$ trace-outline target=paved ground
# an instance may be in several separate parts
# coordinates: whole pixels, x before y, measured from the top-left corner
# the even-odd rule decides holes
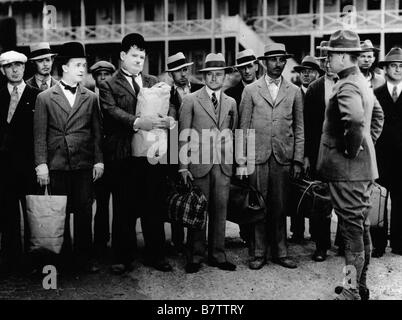
[[[280,299],[303,300],[307,299],[316,300],[326,300],[335,298],[333,291],[335,286],[342,283],[343,258],[336,256],[336,247],[329,252],[329,257],[325,262],[317,263],[311,260],[311,256],[314,250],[314,245],[309,241],[305,246],[295,245],[290,245],[289,252],[299,262],[299,268],[292,270],[286,269],[280,266],[270,263],[260,270],[254,272],[247,267],[247,249],[242,246],[239,238],[237,225],[228,223],[227,232],[227,251],[229,258],[238,265],[236,272],[228,272],[204,265],[199,273],[187,275],[183,269],[185,259],[181,256],[170,256],[169,259],[175,268],[173,273],[162,273],[144,266],[140,262],[136,262],[134,272],[121,276],[116,276],[109,273],[107,264],[103,264],[100,274],[80,276],[65,276],[58,279],[58,290],[43,290],[41,277],[34,278],[14,277],[0,280],[0,299],[160,299],[164,300],[199,299],[234,299],[257,300]],[[369,284],[372,299],[380,300],[393,299],[402,299],[402,257],[387,252],[383,258],[373,259],[369,271]]]

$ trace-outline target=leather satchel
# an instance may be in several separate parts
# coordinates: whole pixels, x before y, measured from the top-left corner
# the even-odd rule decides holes
[[[266,219],[266,205],[262,194],[252,185],[237,178],[232,178],[230,189],[228,207],[227,216],[227,220],[239,224],[245,224],[254,223]]]

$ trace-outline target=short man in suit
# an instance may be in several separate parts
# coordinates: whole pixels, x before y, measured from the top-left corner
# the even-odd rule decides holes
[[[255,54],[252,49],[247,49],[239,52],[236,58],[236,63],[237,63],[234,67],[238,70],[241,76],[241,80],[233,87],[228,88],[225,92],[227,95],[235,99],[238,107],[239,107],[243,91],[246,85],[250,84],[257,81],[257,74],[260,66]],[[240,236],[243,240],[245,245],[248,245],[250,238],[251,229],[250,225],[244,224],[239,226],[240,232]]]
[[[324,71],[320,67],[315,57],[309,56],[305,56],[302,61],[301,65],[293,67],[295,72],[299,73],[301,82],[300,88],[303,99],[303,103],[309,86],[312,82],[316,80],[324,74]],[[288,240],[295,243],[303,243],[304,239],[305,221],[303,213],[299,213],[293,212],[291,215],[291,225],[292,237]]]
[[[105,160],[105,171],[102,177],[96,181],[94,186],[96,202],[96,211],[94,221],[94,244],[96,253],[99,258],[104,255],[108,242],[110,239],[109,214],[109,206],[111,190],[108,173],[108,165]],[[90,71],[95,81],[95,94],[99,97],[99,88],[101,83],[111,78],[115,70],[114,65],[106,61],[99,61],[90,67]]]
[[[170,94],[170,101],[169,116],[172,116],[177,122],[179,119],[179,112],[184,96],[194,92],[202,88],[202,84],[192,82],[189,80],[190,72],[190,67],[194,62],[188,62],[185,56],[182,52],[179,52],[167,58],[167,71],[169,75],[173,80],[173,85]],[[182,252],[184,247],[184,227],[171,222],[172,241],[177,252]],[[170,167],[169,174],[172,181],[177,181],[178,177],[178,165],[169,163]]]
[[[148,131],[155,128],[170,129],[170,118],[142,116],[136,114],[137,96],[141,88],[150,88],[158,82],[156,77],[144,74],[142,72],[146,54],[146,43],[142,35],[135,33],[125,35],[122,41],[120,55],[121,67],[114,76],[100,85],[100,99],[104,117],[105,137],[104,145],[105,157],[110,169],[113,205],[112,246],[113,254],[112,273],[121,274],[130,270],[136,248],[136,220],[140,216],[145,245],[145,264],[164,272],[171,271],[172,267],[165,259],[164,247],[165,243],[164,218],[160,205],[164,201],[160,198],[166,172],[164,166],[160,163],[153,165],[148,161],[147,157],[135,157],[132,145],[133,136],[140,130]]]
[[[24,222],[20,222],[20,210],[19,203],[21,202],[25,221],[26,214],[25,196],[35,191],[35,174],[33,158],[33,119],[35,103],[39,90],[26,85],[23,78],[27,57],[19,52],[9,51],[0,55],[0,66],[2,74],[6,76],[7,85],[0,89],[0,167],[4,169],[0,184],[0,217],[1,247],[1,256],[3,263],[0,267],[3,271],[16,269],[20,261],[22,250],[20,225]],[[28,226],[25,222],[25,249],[28,249],[29,233]]]
[[[27,80],[27,84],[31,86],[39,89],[43,91],[57,84],[57,80],[56,80],[51,76],[52,68],[54,61],[54,57],[58,54],[52,53],[49,43],[45,42],[35,43],[30,46],[30,54],[29,59],[34,67],[35,71],[34,76]]]
[[[364,76],[368,82],[370,87],[374,90],[381,86],[385,83],[385,79],[381,75],[374,72],[374,64],[376,59],[376,55],[380,50],[374,47],[370,39],[361,42],[361,45],[363,52],[360,53],[358,60],[359,69]]]
[[[251,269],[260,269],[266,264],[269,244],[273,261],[287,268],[297,268],[296,264],[288,255],[286,241],[286,217],[290,209],[289,204],[290,176],[298,178],[302,172],[304,144],[303,115],[303,103],[300,89],[283,78],[282,74],[288,58],[292,56],[286,52],[285,44],[278,43],[266,44],[264,56],[257,58],[265,62],[267,73],[256,82],[245,87],[240,105],[240,130],[255,129],[255,161],[255,172],[247,172],[242,170],[251,167],[240,162],[239,175],[250,174],[250,182],[263,194],[269,214],[267,220],[255,224],[250,250],[251,258],[249,265]],[[247,150],[247,144],[244,149]]]
[[[325,46],[328,46],[328,41],[322,41],[319,48],[321,53],[319,59],[323,68],[325,69],[325,75],[310,84],[304,99],[304,129],[305,137],[304,170],[312,180],[317,180],[316,166],[325,111],[328,105],[333,88],[337,80],[337,75],[332,71],[326,58]],[[313,260],[320,262],[324,261],[327,256],[327,251],[331,246],[331,233],[330,229],[331,223],[331,216],[332,208],[328,208],[328,212],[321,212],[310,219],[310,233],[316,245],[316,249],[313,255]]]
[[[402,99],[401,95],[402,87],[402,48],[393,48],[379,64],[380,67],[384,67],[387,77],[387,82],[374,91],[375,94],[384,111],[385,118],[383,131],[376,145],[377,156],[380,179],[379,183],[386,187],[390,191],[391,203],[390,240],[390,245],[394,254],[402,255],[402,205],[401,201],[402,189],[401,185],[402,171],[397,156],[402,150]],[[379,257],[384,253],[387,245],[387,230],[388,228],[387,223],[382,230],[378,230],[372,229],[373,243],[374,248],[372,256]]]
[[[86,71],[86,56],[84,46],[78,42],[67,42],[60,47],[60,64],[62,71],[62,79],[58,84],[38,95],[35,109],[34,124],[35,163],[38,182],[42,186],[50,184],[51,193],[57,195],[67,195],[68,200],[62,257],[67,259],[71,253],[76,271],[95,272],[100,271],[92,259],[92,221],[93,183],[102,176],[104,170],[102,150],[102,127],[98,101],[95,94],[81,85]],[[74,213],[74,241],[73,250],[71,250],[70,227],[69,229],[70,212]]]
[[[180,135],[184,134],[182,130],[188,130],[188,136],[180,137],[180,154],[185,155],[191,150],[191,156],[187,159],[179,157],[180,167],[179,171],[185,184],[191,180],[194,185],[198,186],[206,197],[209,203],[208,220],[208,261],[209,265],[225,270],[234,271],[237,267],[227,260],[224,247],[227,209],[229,196],[230,178],[232,174],[233,152],[233,132],[237,125],[237,108],[235,100],[222,92],[222,88],[225,76],[226,64],[222,53],[215,54],[211,53],[206,56],[204,68],[199,71],[203,73],[205,86],[201,89],[184,97],[180,112],[179,125]],[[205,254],[206,230],[188,230],[187,243],[188,247],[188,258],[186,268],[186,273],[194,273],[199,271]],[[193,138],[196,134],[198,139]]]
[[[373,182],[378,176],[374,144],[381,133],[384,119],[382,109],[358,67],[358,57],[361,51],[359,35],[349,30],[340,30],[331,35],[328,46],[328,59],[331,69],[338,74],[339,80],[335,86],[326,110],[317,163],[317,173],[323,180],[328,182],[333,207],[336,213],[340,218],[340,226],[341,234],[345,243],[345,263],[349,276],[357,278],[352,280],[350,285],[344,287],[336,298],[340,300],[353,300],[368,299],[369,293],[366,282],[368,265],[371,253],[370,226],[367,216],[370,205],[370,196]]]

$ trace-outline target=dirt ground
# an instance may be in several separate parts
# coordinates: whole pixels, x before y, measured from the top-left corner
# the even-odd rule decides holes
[[[0,299],[24,299],[65,300],[122,299],[147,300],[151,299],[170,300],[219,300],[224,299],[233,300],[330,300],[335,297],[334,286],[342,284],[343,258],[336,255],[336,246],[329,252],[329,256],[325,262],[318,263],[311,260],[311,256],[314,250],[314,244],[310,242],[303,246],[291,244],[288,253],[298,261],[298,269],[286,269],[270,262],[260,270],[256,271],[248,269],[248,253],[238,237],[238,225],[227,222],[227,254],[229,259],[237,264],[237,270],[233,272],[224,271],[204,265],[198,274],[186,274],[184,270],[184,256],[170,254],[168,258],[175,270],[169,273],[163,273],[142,265],[141,260],[136,261],[134,270],[130,273],[120,276],[112,275],[109,271],[107,262],[101,265],[101,272],[97,274],[76,276],[68,275],[61,276],[58,281],[56,290],[44,290],[42,284],[42,277],[12,277],[0,280]],[[371,300],[391,300],[402,299],[402,256],[391,254],[388,250],[382,258],[373,258],[369,270],[368,284],[371,291]],[[138,227],[138,235],[141,240],[141,232]],[[171,229],[166,224],[167,234]],[[331,229],[335,231],[335,220]]]

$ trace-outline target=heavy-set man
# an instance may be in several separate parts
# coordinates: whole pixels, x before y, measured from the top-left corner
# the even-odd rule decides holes
[[[243,169],[248,169],[250,165],[240,164],[239,175],[249,174],[251,183],[263,194],[269,214],[267,220],[255,224],[250,249],[251,259],[249,265],[251,269],[261,269],[266,263],[270,248],[273,261],[287,268],[297,268],[296,264],[288,255],[286,241],[286,219],[289,209],[290,176],[299,177],[302,171],[304,144],[303,115],[303,105],[302,96],[299,88],[283,78],[282,73],[287,61],[292,56],[287,53],[284,44],[275,43],[266,45],[264,56],[257,58],[264,61],[267,70],[266,74],[257,81],[245,87],[240,105],[240,128],[245,132],[249,129],[255,129],[255,159],[251,159],[255,164],[255,172],[244,172]],[[248,150],[246,145],[243,150]]]
[[[136,115],[137,96],[142,88],[150,88],[158,82],[156,77],[144,74],[142,72],[146,55],[146,43],[142,35],[134,32],[125,36],[122,41],[120,54],[121,66],[117,73],[111,78],[100,84],[100,100],[104,117],[105,139],[104,143],[105,159],[109,163],[113,202],[112,246],[113,253],[112,273],[121,274],[132,269],[132,263],[137,246],[136,235],[136,221],[140,216],[145,245],[145,264],[164,272],[171,271],[172,267],[165,259],[164,246],[165,242],[164,219],[160,205],[164,201],[160,198],[166,172],[162,164],[151,164],[146,157],[135,157],[132,145],[133,136],[140,130],[148,131],[155,128],[170,129],[170,117],[155,117]]]
[[[6,77],[7,83],[0,91],[0,167],[4,169],[0,181],[0,230],[1,236],[0,273],[14,271],[21,266],[23,249],[21,242],[21,223],[25,224],[25,249],[29,248],[29,229],[26,220],[26,214],[25,195],[34,193],[36,184],[34,165],[33,134],[33,119],[36,97],[40,91],[27,85],[23,80],[27,58],[24,54],[14,51],[7,51],[0,55],[0,66],[2,74]],[[20,201],[23,209],[24,221],[20,221]]]
[[[33,87],[40,89],[41,92],[57,84],[57,80],[52,77],[51,74],[54,61],[54,57],[58,54],[51,52],[50,46],[48,42],[41,42],[30,45],[30,52],[29,59],[34,67],[35,71],[34,76],[27,80],[27,84]]]
[[[67,264],[79,271],[94,273],[100,270],[93,261],[92,234],[92,222],[93,182],[102,176],[104,169],[102,150],[102,127],[98,100],[95,94],[81,85],[86,71],[86,55],[84,46],[78,42],[68,42],[61,45],[59,58],[62,71],[61,81],[56,85],[38,95],[35,109],[34,126],[35,163],[38,182],[41,186],[50,185],[50,192],[55,195],[66,195],[68,199],[66,220],[64,234],[64,241],[62,249],[63,267]],[[74,213],[73,224],[74,239],[72,247],[70,236],[70,212]]]
[[[233,132],[237,125],[237,108],[235,100],[221,91],[225,77],[226,63],[222,54],[209,53],[205,59],[204,68],[199,71],[203,73],[205,86],[201,89],[184,97],[180,113],[179,123],[180,135],[185,135],[180,140],[180,154],[187,155],[183,150],[191,150],[191,156],[187,159],[179,157],[180,167],[179,171],[185,184],[190,182],[199,187],[209,202],[208,219],[208,264],[223,270],[234,271],[237,267],[227,260],[225,252],[225,235],[227,207],[229,197],[230,179],[232,175],[233,153]],[[206,229],[201,230],[188,230],[187,244],[188,248],[188,255],[186,269],[186,273],[194,273],[199,271],[205,255]],[[187,129],[187,134],[182,132]]]
[[[386,74],[387,82],[375,90],[374,92],[383,109],[385,118],[383,131],[376,145],[377,157],[380,177],[379,182],[389,190],[392,204],[391,209],[390,234],[390,244],[393,254],[402,255],[402,188],[401,184],[402,172],[398,156],[402,150],[402,98],[401,94],[402,88],[402,48],[393,48],[386,56],[384,60],[379,62],[379,66],[384,68]],[[372,256],[377,257],[382,256],[387,245],[388,233],[388,226],[386,222],[383,229],[372,229],[373,241],[374,250]]]
[[[350,285],[345,286],[336,298],[342,300],[353,300],[368,299],[369,295],[366,280],[371,251],[371,243],[369,230],[370,226],[367,218],[370,205],[370,195],[373,181],[378,177],[374,146],[375,142],[381,133],[384,119],[382,109],[367,82],[358,67],[358,56],[362,51],[358,34],[348,30],[340,30],[331,35],[328,46],[328,59],[331,69],[338,74],[339,80],[335,86],[326,110],[317,163],[317,173],[323,180],[328,182],[332,203],[336,214],[340,217],[339,221],[341,234],[345,243],[345,261],[347,272],[346,276],[353,277]]]

